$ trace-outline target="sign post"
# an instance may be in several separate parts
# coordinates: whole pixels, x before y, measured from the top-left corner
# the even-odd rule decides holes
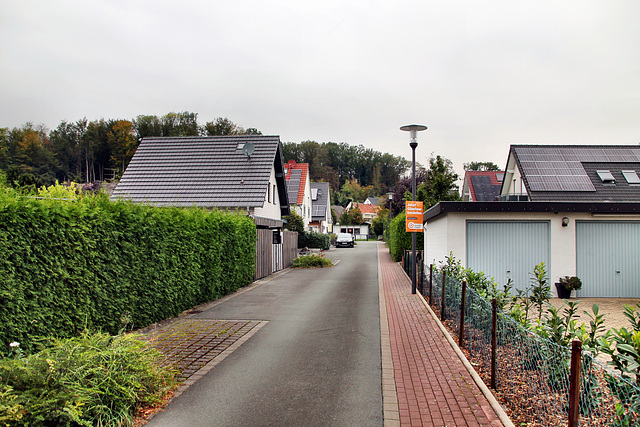
[[[412,286],[412,294],[416,294],[416,274],[417,270],[416,247],[416,233],[423,232],[423,201],[406,201],[405,210],[405,218],[406,232],[412,233],[412,257],[411,264],[412,272],[411,270]]]

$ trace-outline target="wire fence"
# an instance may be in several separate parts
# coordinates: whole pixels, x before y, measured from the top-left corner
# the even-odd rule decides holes
[[[610,370],[589,352],[578,349],[565,348],[537,335],[495,307],[495,302],[487,301],[466,285],[445,276],[444,287],[442,274],[425,269],[422,285],[418,287],[419,292],[428,300],[434,311],[458,339],[459,344],[486,384],[490,385],[509,409],[514,423],[525,423],[530,426],[640,426],[640,386]]]

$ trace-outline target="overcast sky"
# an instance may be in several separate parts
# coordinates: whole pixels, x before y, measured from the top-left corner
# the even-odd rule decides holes
[[[640,1],[636,0],[472,0],[368,1],[238,0],[182,1],[147,0],[3,0],[0,9],[0,127],[17,127],[28,121],[54,129],[62,120],[131,119],[140,114],[163,115],[171,111],[195,111],[201,124],[223,115],[243,127],[254,127],[268,135],[279,135],[283,142],[344,142],[411,158],[408,133],[398,130],[401,125],[416,123],[430,127],[418,135],[417,161],[424,163],[432,152],[451,159],[460,174],[465,161],[492,161],[504,168],[510,143],[566,144],[638,144],[640,140]]]

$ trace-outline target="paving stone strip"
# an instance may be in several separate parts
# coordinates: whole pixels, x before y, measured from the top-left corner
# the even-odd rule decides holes
[[[193,377],[201,377],[204,373],[199,371],[208,366],[213,367],[212,362],[227,350],[231,350],[241,344],[267,322],[251,320],[216,320],[187,318],[178,320],[167,326],[150,331],[146,336],[147,340],[167,358],[163,361],[163,365],[173,365],[179,372],[176,378],[180,381],[190,382],[189,379]]]

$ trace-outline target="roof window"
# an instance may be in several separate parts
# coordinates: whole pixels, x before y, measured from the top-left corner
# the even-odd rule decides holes
[[[622,173],[624,177],[629,184],[640,184],[640,179],[637,174],[636,171],[632,170],[622,170]]]
[[[604,184],[615,184],[615,179],[609,170],[597,170],[596,172]]]

